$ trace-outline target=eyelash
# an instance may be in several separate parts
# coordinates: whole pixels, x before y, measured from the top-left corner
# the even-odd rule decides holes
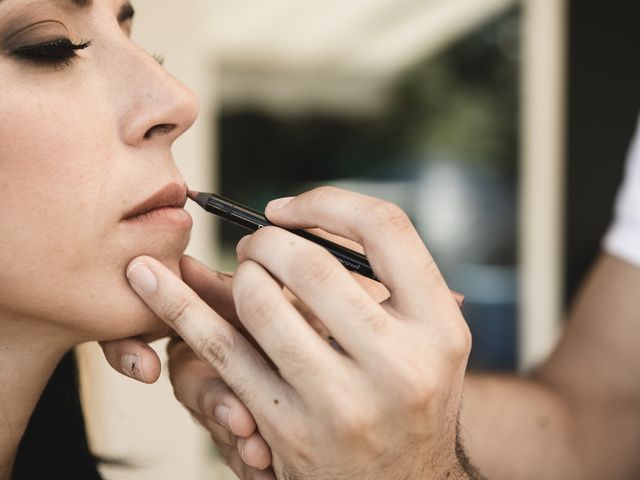
[[[61,38],[37,44],[24,46],[17,48],[11,53],[16,56],[39,65],[58,65],[69,66],[77,56],[77,51],[85,49],[92,45],[90,41],[83,41],[77,44],[66,38]],[[161,54],[153,54],[152,56],[160,65],[164,65],[165,57]]]
[[[79,43],[73,43],[69,38],[60,38],[38,44],[22,46],[12,51],[13,55],[37,65],[69,66],[77,56],[77,51],[85,49],[91,45],[91,41],[82,41]]]

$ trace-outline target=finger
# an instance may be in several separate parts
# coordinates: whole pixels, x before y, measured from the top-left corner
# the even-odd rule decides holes
[[[237,449],[244,463],[259,470],[263,470],[269,467],[272,461],[271,452],[264,439],[257,432],[255,434],[246,439],[242,438],[237,440]]]
[[[260,470],[267,469],[271,464],[272,460],[271,451],[266,442],[258,432],[247,438],[241,438],[234,435],[222,427],[201,416],[194,412],[191,412],[195,419],[210,432],[212,440],[219,446],[230,447],[235,450],[242,460],[245,465]]]
[[[335,371],[341,367],[339,358],[334,350],[321,339],[288,300],[278,284],[263,267],[252,261],[247,261],[240,264],[234,276],[233,288],[234,298],[239,316],[243,324],[278,368],[280,373],[296,390],[309,389],[309,377],[311,372],[320,370]]]
[[[193,418],[197,421],[200,426],[204,428],[209,432],[211,437],[217,445],[224,445],[232,447],[236,447],[238,438],[231,432],[225,428],[219,425],[195,411],[189,410]]]
[[[169,373],[175,396],[186,408],[197,413],[203,418],[213,421],[239,437],[248,437],[256,431],[256,425],[251,413],[224,382],[212,367],[197,356],[184,341],[173,341],[168,345],[169,361]]]
[[[353,274],[354,279],[364,287],[372,297],[380,303],[388,298],[389,294],[388,290],[381,283],[358,274]],[[364,254],[364,248],[358,243],[340,236],[330,233],[318,228],[306,229],[308,232],[331,241],[337,244],[348,248],[359,253]],[[452,289],[451,293],[459,307],[463,307],[465,300],[465,295]]]
[[[352,275],[356,281],[362,285],[375,300],[379,303],[388,298],[389,292],[383,284],[379,282],[358,274],[354,273]],[[364,254],[364,248],[358,243],[340,236],[330,233],[318,228],[306,229],[310,233],[333,242],[337,244],[348,248],[360,254]],[[454,290],[450,290],[455,300],[459,307],[463,307],[465,300],[465,295]]]
[[[378,345],[378,339],[391,319],[381,306],[363,289],[329,252],[319,246],[312,243],[280,228],[267,227],[243,239],[238,245],[238,259],[242,262],[249,259],[262,265],[273,275],[280,280],[313,312],[345,350],[356,357]],[[278,320],[285,330],[288,326]],[[259,285],[251,285],[250,288],[259,288]],[[272,291],[268,295],[276,295]]]
[[[212,440],[219,446],[229,447],[235,450],[245,465],[254,469],[260,470],[264,470],[271,466],[272,459],[271,452],[265,440],[257,432],[248,438],[239,438],[224,428],[206,418],[202,417],[196,412],[191,412],[195,419],[210,432]]]
[[[310,228],[305,230],[319,237],[324,238],[344,247],[348,248],[356,252],[361,254],[365,254],[363,246],[353,240],[326,231],[320,228]]]
[[[154,383],[159,377],[161,370],[161,362],[155,351],[146,343],[138,338],[133,337],[127,339],[101,342],[100,344],[107,361],[115,370],[143,383]]]
[[[219,447],[229,447],[235,450],[246,466],[259,470],[267,469],[271,464],[272,459],[270,449],[265,441],[258,432],[247,438],[241,438],[237,437],[227,430],[206,418],[202,417],[196,412],[191,412],[194,418],[204,427],[209,431],[212,439]]]
[[[210,269],[190,256],[184,255],[180,262],[180,269],[183,281],[188,285],[214,310],[220,315],[235,326],[238,326],[237,317],[232,295],[232,275],[219,272]]]
[[[235,447],[229,447],[225,445],[220,446],[218,446],[220,454],[225,462],[234,472],[238,477],[244,480],[277,480],[272,468],[270,468],[263,470],[259,470],[246,465]]]
[[[287,398],[291,403],[296,398],[290,387],[273,371],[240,333],[214,311],[166,267],[151,257],[143,256],[135,259],[128,265],[127,276],[133,289],[154,313],[178,333],[199,357],[207,361],[255,416],[257,421],[266,427],[272,426],[277,419],[273,412],[272,398]]]
[[[380,282],[350,271],[351,276],[359,283],[376,302],[380,303],[389,298],[390,293],[386,287]],[[308,232],[331,241],[339,245],[343,246],[363,255],[365,253],[364,248],[357,242],[323,230],[318,228],[311,229],[307,229]]]
[[[443,295],[448,289],[432,258],[406,214],[394,204],[363,195],[331,187],[322,187],[303,194],[290,200],[272,202],[267,206],[266,214],[273,223],[288,229],[313,228],[318,227],[330,232],[353,240],[363,245],[373,269],[377,276],[390,291],[392,304],[401,312],[411,316],[431,311],[445,301],[452,301],[451,295]]]
[[[263,350],[247,332],[239,320],[236,312],[232,294],[232,275],[212,270],[191,257],[184,255],[181,261],[181,272],[183,281],[188,285],[214,310],[237,329],[243,333],[251,345],[260,353],[264,356]]]

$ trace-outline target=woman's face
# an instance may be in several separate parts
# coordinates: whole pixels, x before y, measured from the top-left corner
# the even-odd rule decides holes
[[[153,58],[129,40],[132,9],[124,0],[0,0],[0,316],[18,319],[26,325],[33,320],[58,326],[77,339],[110,339],[140,334],[159,325],[130,289],[124,274],[128,261],[141,254],[153,255],[178,273],[178,261],[187,244],[191,227],[191,217],[180,207],[184,202],[186,187],[169,151],[173,141],[194,122],[198,107],[192,92],[168,74]],[[139,216],[134,214],[165,205],[174,205]]]

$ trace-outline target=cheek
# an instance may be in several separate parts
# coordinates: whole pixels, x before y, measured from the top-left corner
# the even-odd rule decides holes
[[[53,322],[85,339],[117,338],[141,333],[157,326],[157,321],[128,286],[124,273],[127,264],[135,255],[152,254],[177,273],[179,259],[188,241],[188,233],[162,232],[149,238],[128,232],[119,223],[122,207],[120,197],[130,167],[124,161],[118,162],[116,130],[105,105],[96,105],[89,114],[78,99],[74,108],[67,95],[60,103],[50,96],[46,98],[47,108],[36,95],[22,97],[20,102],[10,102],[14,96],[0,102],[0,187],[3,195],[0,204],[0,224],[2,228],[0,255],[0,310],[16,316],[25,316]]]
[[[164,239],[160,234],[149,241],[132,239],[119,230],[119,224],[106,229],[104,225],[80,221],[74,224],[75,214],[56,222],[51,222],[47,210],[11,212],[10,216],[18,220],[23,212],[22,221],[13,221],[7,232],[0,255],[0,309],[19,317],[28,317],[60,326],[80,340],[102,340],[120,338],[147,333],[158,328],[160,323],[129,287],[125,274],[126,267],[133,258],[143,254],[153,255],[179,276],[179,261],[188,241],[188,234],[173,234]],[[1,221],[7,216],[4,210],[0,213]]]

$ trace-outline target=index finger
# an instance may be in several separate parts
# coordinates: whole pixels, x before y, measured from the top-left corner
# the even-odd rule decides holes
[[[212,309],[166,267],[152,257],[142,256],[131,261],[127,269],[127,277],[131,286],[152,311],[178,333],[197,355],[209,363],[220,375],[223,380],[255,415],[268,421],[267,415],[270,404],[266,399],[290,396],[290,389],[240,333]]]

